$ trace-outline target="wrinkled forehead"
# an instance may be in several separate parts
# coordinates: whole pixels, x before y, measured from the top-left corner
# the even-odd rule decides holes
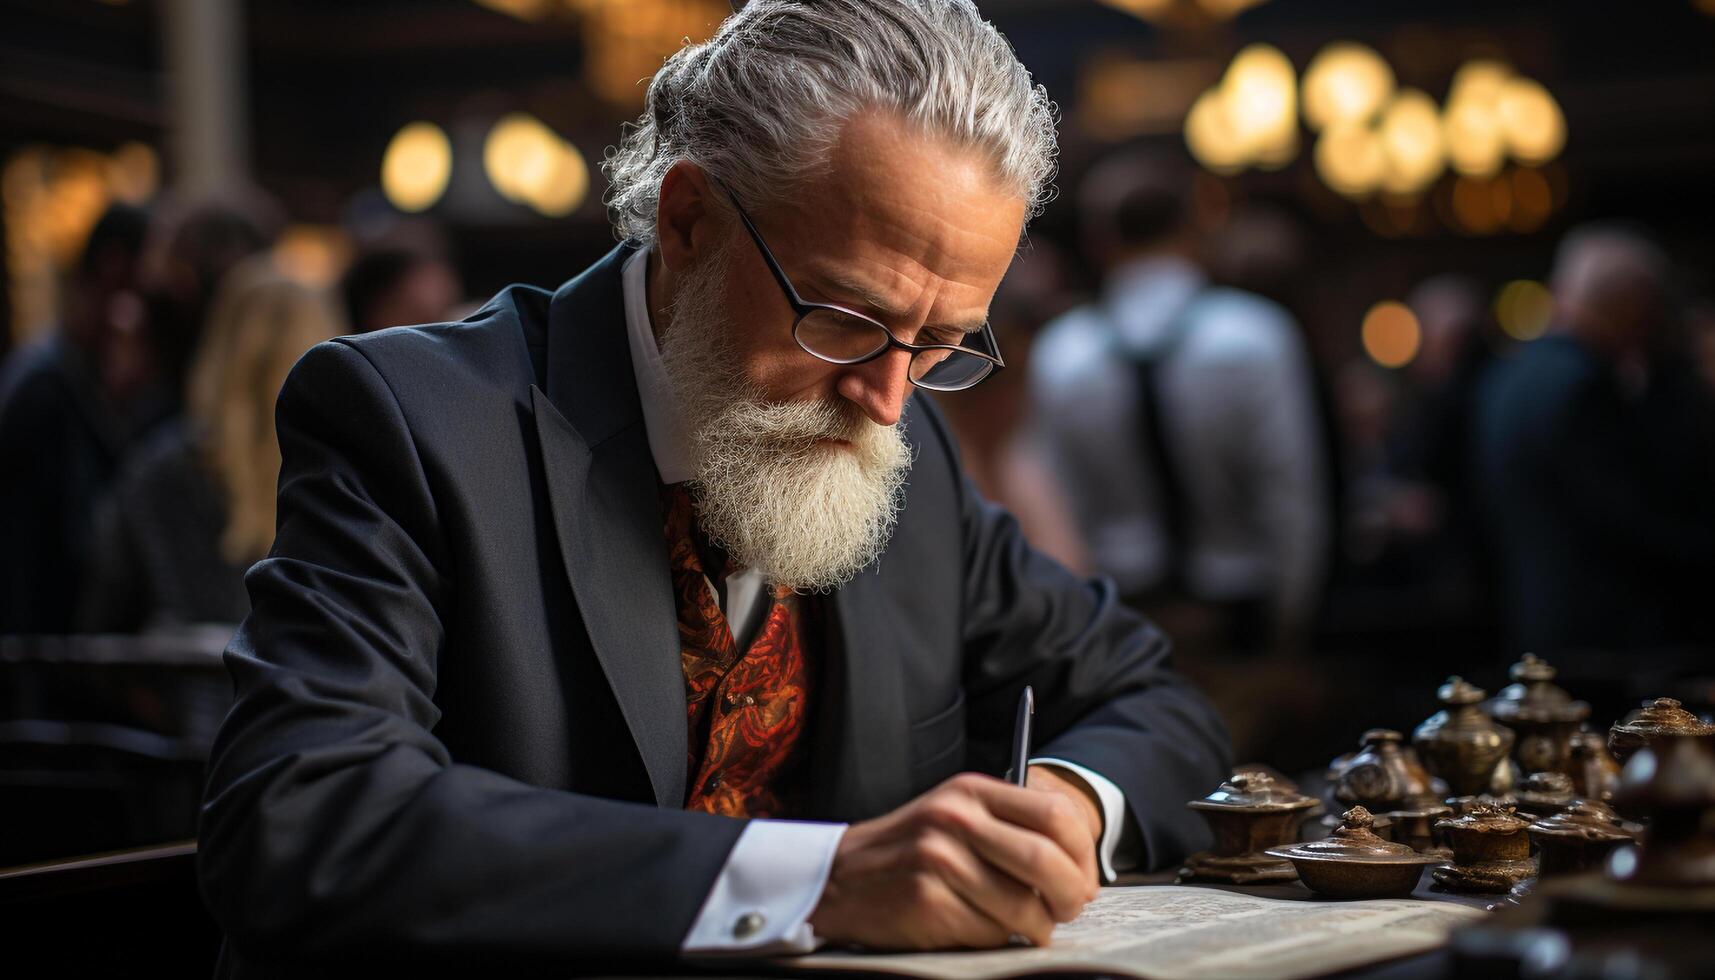
[[[998,176],[985,150],[953,144],[889,115],[866,114],[848,121],[825,169],[802,184],[790,205],[778,209],[788,220],[789,244],[778,258],[791,272],[821,279],[841,278],[848,287],[862,286],[897,308],[891,312],[981,313],[986,307],[1017,249],[1028,202]]]

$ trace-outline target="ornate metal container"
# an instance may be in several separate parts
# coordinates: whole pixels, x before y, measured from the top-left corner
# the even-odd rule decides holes
[[[1491,717],[1516,733],[1515,755],[1524,772],[1569,772],[1571,738],[1590,713],[1590,705],[1574,700],[1567,691],[1552,682],[1557,672],[1553,667],[1533,654],[1528,653],[1509,669],[1509,677],[1514,681],[1484,705]]]
[[[1496,787],[1496,774],[1514,743],[1514,732],[1489,718],[1479,707],[1485,696],[1484,691],[1455,676],[1436,692],[1443,708],[1420,725],[1414,733],[1413,742],[1429,771],[1446,782],[1453,796],[1476,795]]]
[[[1458,817],[1440,821],[1436,825],[1446,836],[1454,852],[1454,864],[1433,871],[1436,882],[1448,890],[1471,893],[1506,893],[1521,881],[1536,874],[1536,867],[1530,859],[1530,840],[1526,833],[1528,822],[1516,816],[1511,809],[1478,803]]]
[[[1683,708],[1680,702],[1672,698],[1658,698],[1645,704],[1614,725],[1609,732],[1608,747],[1623,766],[1638,749],[1655,744],[1666,738],[1680,736],[1707,738],[1715,735],[1715,726],[1704,722]]]
[[[1294,786],[1279,783],[1267,772],[1241,768],[1207,797],[1187,804],[1204,818],[1215,837],[1212,849],[1189,856],[1179,873],[1180,881],[1207,880],[1240,884],[1293,880],[1298,876],[1290,862],[1263,853],[1267,848],[1296,842],[1301,823],[1321,806],[1319,801],[1298,792]]]
[[[1434,805],[1440,798],[1429,772],[1405,744],[1402,733],[1389,729],[1372,729],[1363,733],[1360,750],[1345,763],[1335,784],[1334,797],[1346,806],[1362,806],[1372,813],[1393,810],[1405,810]]]
[[[1618,786],[1621,766],[1609,751],[1605,739],[1601,733],[1586,728],[1574,733],[1570,742],[1570,763],[1568,768],[1576,795],[1581,798],[1593,800],[1611,801]]]
[[[1372,816],[1365,807],[1355,806],[1342,815],[1342,824],[1329,838],[1314,842],[1268,849],[1265,854],[1290,861],[1307,887],[1319,893],[1338,898],[1376,898],[1408,895],[1415,888],[1424,867],[1441,863],[1442,859],[1421,854],[1407,845],[1386,841],[1374,834]]]
[[[1566,809],[1533,822],[1527,829],[1528,836],[1539,850],[1539,877],[1546,878],[1601,868],[1608,854],[1620,845],[1632,841],[1632,835],[1625,830],[1612,808],[1601,802],[1577,799]]]
[[[1641,751],[1626,763],[1615,805],[1623,812],[1634,811],[1647,815],[1648,821],[1641,848],[1616,850],[1607,863],[1608,876],[1627,885],[1693,890],[1701,894],[1715,922],[1715,750],[1709,739],[1697,735],[1657,738],[1646,753]]]

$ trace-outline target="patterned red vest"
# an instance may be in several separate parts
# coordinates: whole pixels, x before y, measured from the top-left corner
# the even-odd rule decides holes
[[[705,575],[705,565],[725,564],[722,556],[701,553],[690,496],[681,483],[663,488],[665,528],[677,608],[687,711],[687,796],[684,808],[737,817],[788,817],[802,804],[802,771],[811,676],[805,638],[814,635],[814,604],[787,589],[772,586],[767,617],[747,649],[739,651],[727,621],[717,602],[712,582],[725,575],[724,567]]]

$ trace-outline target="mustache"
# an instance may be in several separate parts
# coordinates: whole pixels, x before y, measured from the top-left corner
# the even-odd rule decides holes
[[[724,427],[729,435],[749,440],[779,444],[802,444],[806,447],[824,440],[841,440],[857,443],[894,428],[876,424],[856,405],[843,399],[812,402],[769,402],[757,399],[743,399],[743,411],[731,411]]]

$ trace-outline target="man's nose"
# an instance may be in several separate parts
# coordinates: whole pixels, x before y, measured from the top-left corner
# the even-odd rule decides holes
[[[872,422],[886,427],[898,423],[911,388],[908,373],[912,352],[895,349],[871,361],[849,367],[842,372],[837,384],[837,393],[858,406]]]

